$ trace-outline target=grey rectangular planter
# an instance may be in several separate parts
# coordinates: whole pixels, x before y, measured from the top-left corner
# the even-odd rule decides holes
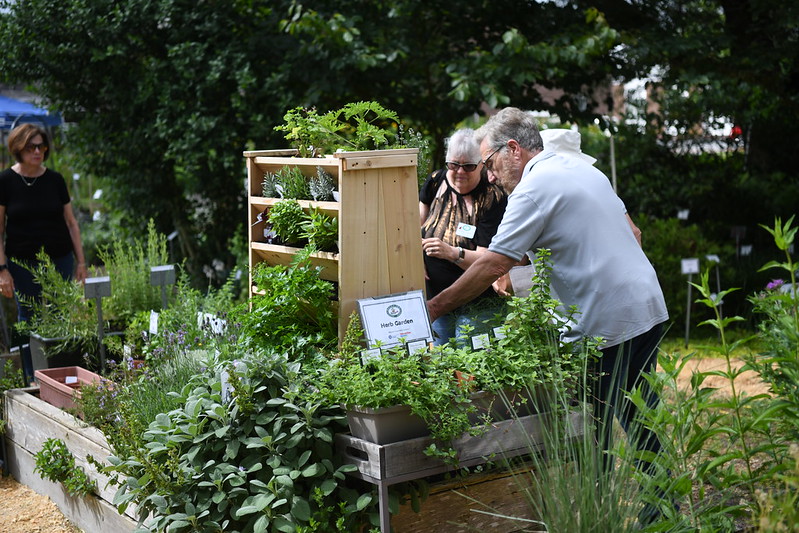
[[[365,407],[354,406],[346,407],[349,427],[351,432],[354,437],[378,444],[386,444],[429,435],[430,431],[423,419],[412,413],[409,406],[399,405],[390,407],[374,409]]]

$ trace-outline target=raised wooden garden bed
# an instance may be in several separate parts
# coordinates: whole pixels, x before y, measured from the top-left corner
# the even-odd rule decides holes
[[[68,413],[40,399],[38,388],[9,390],[5,393],[6,433],[5,432],[7,465],[9,471],[13,477],[36,492],[49,497],[72,523],[89,533],[121,533],[132,532],[135,528],[134,510],[129,508],[126,515],[121,515],[111,503],[117,487],[108,486],[108,478],[102,474],[87,460],[88,455],[104,464],[111,451],[103,434],[96,428],[87,425]],[[41,450],[45,441],[52,438],[62,440],[73,455],[77,466],[82,468],[96,483],[99,494],[82,498],[69,495],[62,484],[45,480],[35,471],[35,454]]]
[[[346,462],[358,468],[352,475],[378,486],[380,505],[381,533],[391,532],[390,515],[388,509],[388,487],[394,484],[437,475],[453,470],[452,466],[439,459],[425,455],[424,450],[434,441],[428,436],[382,445],[364,440],[345,434],[337,434],[336,439],[337,452],[343,456]],[[495,423],[479,436],[465,435],[451,443],[457,452],[460,467],[481,465],[487,462],[516,457],[532,453],[542,446],[544,441],[544,425],[551,415],[546,413],[510,419]],[[570,413],[566,422],[573,437],[583,435],[584,423],[581,413]],[[506,492],[515,486],[512,480],[505,479],[502,485]],[[491,531],[517,531],[520,524],[515,523],[515,529],[491,529]],[[474,504],[463,498],[462,504],[467,509]],[[423,509],[431,510],[430,503],[422,505]],[[404,520],[413,522],[414,518],[405,516]],[[441,528],[447,523],[440,523]]]

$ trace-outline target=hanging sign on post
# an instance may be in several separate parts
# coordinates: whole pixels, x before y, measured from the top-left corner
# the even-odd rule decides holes
[[[379,344],[383,347],[389,347],[398,344],[403,341],[421,341],[432,342],[433,336],[425,299],[421,289],[408,292],[357,300],[359,311],[365,336],[370,347],[374,347]]]
[[[685,333],[685,347],[687,348],[689,344],[690,316],[692,297],[692,275],[699,273],[699,258],[686,258],[681,260],[681,266],[682,274],[688,275],[688,285],[686,310]]]

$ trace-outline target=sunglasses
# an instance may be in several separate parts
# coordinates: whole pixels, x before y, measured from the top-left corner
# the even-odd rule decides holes
[[[504,144],[498,148],[491,153],[484,161],[483,159],[483,163],[488,171],[493,171],[493,163],[495,163],[491,160],[494,155],[501,150],[507,146],[507,144]]]
[[[455,162],[446,162],[447,168],[452,171],[457,171],[460,167],[466,172],[470,172],[474,171],[477,167],[477,163],[462,164]]]
[[[40,152],[44,152],[48,150],[48,146],[44,143],[30,143],[25,146],[25,151],[29,152],[33,152],[38,149]]]

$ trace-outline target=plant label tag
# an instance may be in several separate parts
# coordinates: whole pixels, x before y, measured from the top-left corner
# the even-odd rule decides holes
[[[231,401],[231,387],[229,379],[230,377],[228,370],[223,370],[220,375],[221,389],[221,397],[222,403],[227,404]]]
[[[221,335],[225,332],[226,326],[226,321],[210,313],[197,312],[198,322],[198,328],[209,328],[213,334]]]
[[[154,335],[158,333],[158,321],[159,315],[156,311],[151,311],[150,315],[149,328],[149,333]]]
[[[370,349],[361,351],[361,364],[365,365],[372,360],[379,359],[381,355],[381,351],[380,348],[374,348]]]
[[[464,223],[459,223],[456,231],[456,235],[466,238],[473,239],[475,235],[476,231],[476,226]]]
[[[78,377],[76,376],[66,376],[65,379],[65,384],[69,385],[78,383]]]
[[[681,260],[681,264],[682,274],[686,275],[693,274],[698,274],[700,270],[699,269],[699,258],[687,258]]]
[[[419,352],[423,352],[427,351],[428,345],[426,339],[420,339],[422,340],[411,341],[407,343],[407,347],[409,354],[413,355]]]
[[[489,335],[486,333],[478,335],[471,337],[472,350],[477,350],[484,349],[490,345]]]
[[[502,326],[498,326],[498,327],[493,328],[493,331],[495,338],[499,340],[505,338],[505,332]]]

